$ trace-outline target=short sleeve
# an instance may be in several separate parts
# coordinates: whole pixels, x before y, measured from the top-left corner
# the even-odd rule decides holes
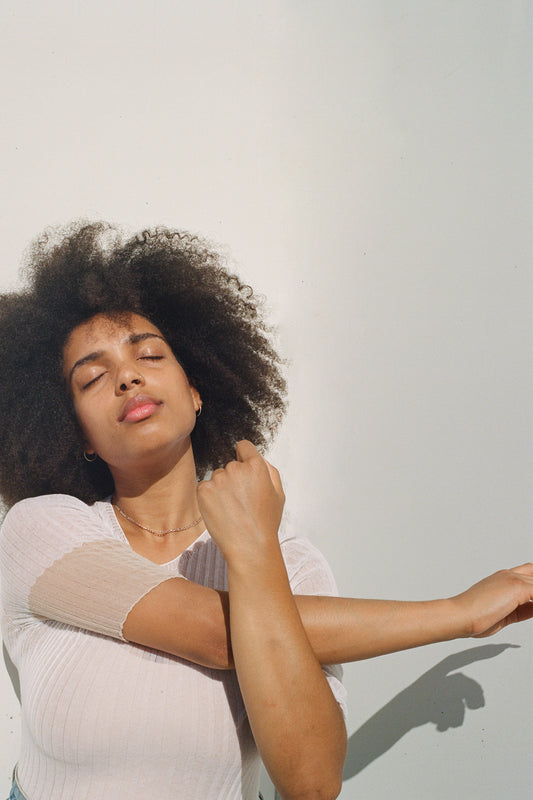
[[[291,587],[293,594],[309,595],[338,596],[338,591],[334,577],[327,561],[320,551],[306,538],[289,536],[281,540],[281,547]],[[323,669],[331,689],[342,711],[346,721],[347,715],[347,693],[342,681],[342,667],[338,665],[325,665]]]
[[[92,507],[72,497],[60,494],[22,500],[8,512],[1,529],[0,558],[2,581],[2,603],[7,623],[20,628],[38,618],[49,619],[123,640],[122,627],[131,608],[154,587],[174,576],[166,570],[135,553],[126,543],[110,537],[102,520]]]

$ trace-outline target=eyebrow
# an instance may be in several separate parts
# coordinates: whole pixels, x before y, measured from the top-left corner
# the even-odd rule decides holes
[[[74,371],[87,363],[90,363],[102,357],[106,351],[102,350],[99,350],[88,354],[76,361],[69,372],[68,381],[70,385]],[[149,332],[143,333],[133,333],[120,343],[133,345],[145,340],[153,338],[159,339],[167,344],[166,340],[161,335]]]

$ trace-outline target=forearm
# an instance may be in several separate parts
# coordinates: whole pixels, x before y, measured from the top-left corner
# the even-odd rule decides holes
[[[292,599],[316,659],[322,664],[345,663],[465,635],[451,601],[403,602],[299,595]],[[161,584],[145,596],[130,612],[123,629],[124,637],[130,641],[182,657],[205,666],[225,669],[234,667],[232,647],[236,636],[235,621],[230,622],[228,592],[218,592],[181,579],[171,579]]]
[[[231,640],[236,670],[253,734],[266,767],[283,798],[336,797],[340,790],[346,743],[346,732],[342,714],[306,635],[290,589],[281,554],[274,552],[259,560],[260,570],[244,564],[228,565]]]
[[[531,618],[533,614],[533,565],[528,564],[511,570],[505,570],[490,576],[461,594],[448,599],[429,601],[391,601],[309,596],[295,596],[294,603],[316,657],[321,664],[345,663],[422,645],[461,637],[490,635],[508,624]],[[124,636],[131,641],[185,658],[203,665],[224,669],[234,667],[230,637],[229,604],[228,595],[176,578],[165,582],[144,596],[131,611],[123,628]]]
[[[348,662],[435,642],[470,636],[483,637],[492,635],[508,625],[533,618],[533,564],[528,563],[508,570],[501,570],[478,582],[462,593],[443,600],[412,602],[305,597],[297,598],[297,605],[312,646],[321,663]]]
[[[415,601],[394,601],[312,596],[296,596],[295,601],[308,637],[317,659],[323,664],[347,663],[436,642],[454,639],[468,634],[464,620],[451,600]]]

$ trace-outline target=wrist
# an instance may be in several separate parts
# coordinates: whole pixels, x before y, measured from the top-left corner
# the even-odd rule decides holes
[[[460,638],[467,638],[472,636],[473,630],[472,620],[466,609],[464,599],[464,594],[462,593],[441,601],[444,605],[445,611],[448,615],[450,631],[449,639]]]
[[[279,562],[283,563],[283,559],[277,533],[274,535],[251,526],[246,528],[241,527],[238,534],[226,539],[223,543],[216,542],[224,556],[229,569],[249,571]]]
[[[279,546],[272,546],[237,551],[226,557],[228,581],[228,585],[246,585],[249,591],[255,593],[269,590],[270,586],[289,585],[285,563]]]

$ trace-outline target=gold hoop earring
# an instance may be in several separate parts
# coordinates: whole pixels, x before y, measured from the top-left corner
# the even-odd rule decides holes
[[[93,463],[97,458],[98,457],[96,453],[88,454],[87,451],[84,451],[83,454],[85,460],[90,463]]]
[[[201,415],[202,411],[202,406],[201,404],[199,408],[196,412],[196,416],[197,418]]]

